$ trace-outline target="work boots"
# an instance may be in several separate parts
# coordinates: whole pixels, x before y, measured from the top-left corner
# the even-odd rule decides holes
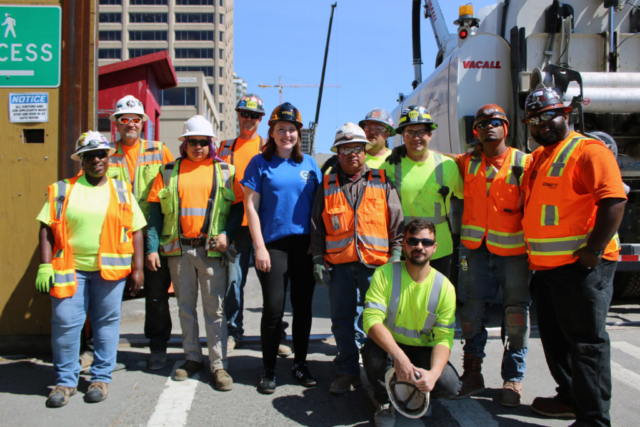
[[[461,377],[462,382],[462,386],[458,394],[457,399],[461,399],[481,393],[485,390],[484,379],[481,370],[483,359],[468,353],[464,353],[463,360],[463,373]]]

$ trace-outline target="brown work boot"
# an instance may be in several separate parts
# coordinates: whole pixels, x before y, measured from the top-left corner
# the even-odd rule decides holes
[[[531,404],[531,409],[538,414],[553,418],[575,418],[575,413],[571,407],[562,402],[559,396],[555,396],[550,398],[540,397],[536,397]]]
[[[333,380],[330,386],[330,392],[334,394],[343,394],[353,390],[356,388],[361,386],[361,382],[360,377],[358,377],[346,374],[339,374],[337,378]]]
[[[475,356],[468,353],[464,353],[463,360],[463,373],[461,377],[462,382],[462,386],[456,398],[461,399],[481,393],[485,390],[484,379],[481,370],[483,359]]]
[[[194,375],[200,371],[204,368],[204,364],[202,362],[198,362],[190,360],[186,360],[184,364],[179,368],[176,369],[174,376],[174,381],[182,381],[186,380]]]
[[[108,396],[108,392],[109,384],[101,381],[93,381],[90,385],[86,394],[84,398],[85,402],[90,403],[97,403],[105,400]]]
[[[46,406],[52,408],[61,407],[67,404],[69,400],[70,396],[75,395],[77,391],[77,387],[71,387],[58,385],[53,388],[46,402]]]
[[[225,369],[218,369],[213,372],[213,376],[214,388],[219,391],[228,391],[232,390],[233,386],[233,382],[232,378]]]
[[[506,407],[516,407],[520,405],[522,397],[522,383],[515,381],[504,381],[503,386],[499,393],[499,403]]]

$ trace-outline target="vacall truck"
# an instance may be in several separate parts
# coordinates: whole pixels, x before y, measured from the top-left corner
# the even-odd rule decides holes
[[[456,34],[450,34],[437,0],[413,0],[413,46],[415,79],[412,93],[399,95],[398,104],[392,113],[397,123],[402,110],[410,105],[421,105],[427,108],[438,127],[431,140],[430,148],[443,152],[459,153],[467,151],[476,140],[472,128],[475,112],[484,104],[495,103],[503,107],[510,120],[508,144],[526,152],[534,151],[538,147],[530,136],[528,126],[522,123],[524,99],[533,89],[544,86],[561,88],[566,104],[574,106],[570,121],[575,129],[603,141],[616,155],[629,198],[619,234],[622,245],[615,281],[615,295],[622,297],[640,296],[640,7],[640,0],[567,0],[562,3],[556,0],[503,0],[481,9],[475,15],[472,5],[461,6],[459,18],[453,23],[458,27]],[[436,56],[435,69],[424,81],[421,76],[420,23],[423,6],[424,17],[430,20],[439,50]],[[452,222],[459,239],[461,202],[452,207]],[[460,274],[465,274],[465,250],[463,246],[460,251]],[[395,136],[394,145],[402,144],[401,137]]]

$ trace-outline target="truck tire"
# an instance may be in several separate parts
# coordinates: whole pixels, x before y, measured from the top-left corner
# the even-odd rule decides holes
[[[608,134],[604,132],[600,131],[591,131],[593,132],[585,133],[585,137],[586,136],[602,141],[611,151],[616,159],[618,155],[618,148],[616,143],[614,139]]]
[[[615,274],[614,281],[614,298],[627,299],[640,297],[640,272],[636,271],[630,272],[619,272]]]

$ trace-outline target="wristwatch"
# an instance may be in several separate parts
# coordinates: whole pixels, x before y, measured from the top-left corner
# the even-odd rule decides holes
[[[585,246],[585,249],[591,254],[597,257],[597,258],[601,258],[604,254],[604,250],[598,251],[593,249],[588,246]]]

